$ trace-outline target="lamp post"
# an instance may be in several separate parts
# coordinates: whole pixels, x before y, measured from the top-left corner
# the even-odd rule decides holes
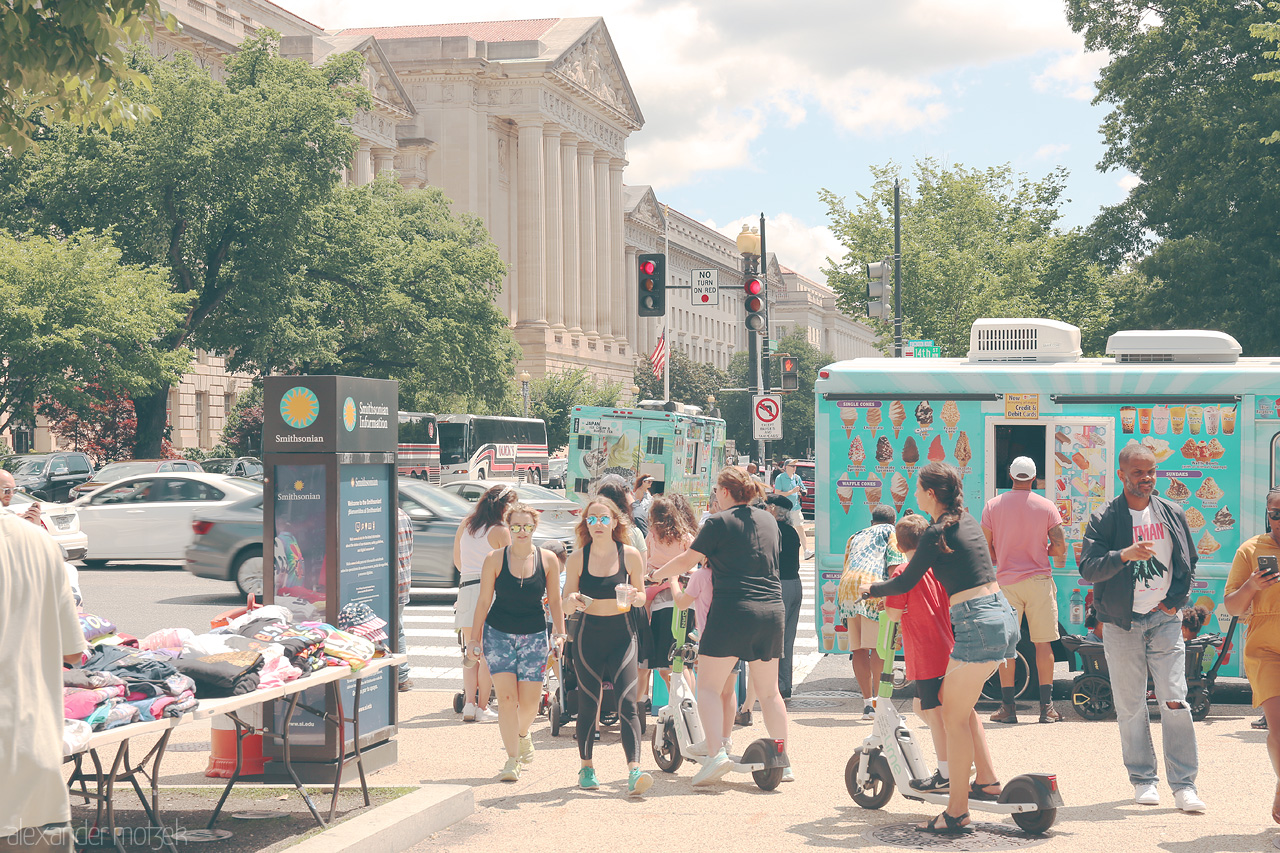
[[[632,395],[632,399],[631,401],[633,405],[638,402],[641,390],[639,386],[633,384],[629,389]]]
[[[527,371],[522,370],[517,378],[521,382],[523,403],[523,417],[528,417],[529,409],[529,383],[532,377]]]

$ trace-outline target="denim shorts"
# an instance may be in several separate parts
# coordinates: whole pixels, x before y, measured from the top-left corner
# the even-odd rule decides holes
[[[521,682],[543,682],[549,651],[549,640],[545,631],[527,634],[511,634],[497,630],[486,623],[483,630],[483,651],[490,673],[513,673]]]
[[[955,644],[950,656],[954,660],[963,663],[992,663],[1014,658],[1020,637],[1020,631],[1014,612],[1002,592],[966,600],[950,607],[950,615],[954,632]]]

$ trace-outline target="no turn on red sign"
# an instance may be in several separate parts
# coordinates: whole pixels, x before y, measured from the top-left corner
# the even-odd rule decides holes
[[[771,441],[783,439],[781,412],[781,397],[777,395],[753,395],[752,400],[753,426],[753,438],[758,441]]]

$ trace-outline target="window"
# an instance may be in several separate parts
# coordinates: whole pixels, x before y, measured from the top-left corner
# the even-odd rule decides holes
[[[590,435],[578,435],[577,449],[581,451],[588,451],[592,449],[594,436]]]
[[[92,498],[90,504],[95,505],[114,504],[128,502],[149,502],[155,499],[152,495],[157,485],[157,481],[147,478],[145,479],[127,481],[106,489]]]
[[[180,480],[174,479],[166,481],[167,488],[163,492],[168,500],[172,500],[188,502],[193,501],[205,501],[210,502],[222,500],[224,496],[223,492],[209,484],[195,480]]]
[[[205,417],[206,411],[206,398],[207,396],[205,392],[195,392],[195,421],[196,441],[198,445],[204,445],[206,421]]]
[[[1043,490],[1045,483],[1046,461],[1045,456],[1046,426],[1007,424],[996,424],[995,429],[995,489],[1000,490],[1012,489],[1012,481],[1008,469],[1011,462],[1019,456],[1027,456],[1035,462],[1038,474],[1034,488]]]
[[[646,440],[646,455],[662,455],[664,446],[664,436],[649,436]]]
[[[236,397],[235,393],[225,393],[223,400],[223,414],[224,420],[230,415],[234,408]]]
[[[91,468],[87,457],[79,454],[73,454],[68,457],[69,471],[72,474],[87,474],[91,473]]]
[[[573,490],[580,495],[586,495],[590,490],[590,480],[583,478],[575,478]]]

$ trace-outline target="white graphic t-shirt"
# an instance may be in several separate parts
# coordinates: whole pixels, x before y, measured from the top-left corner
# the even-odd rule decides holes
[[[1145,614],[1156,608],[1166,596],[1171,586],[1172,539],[1165,525],[1161,523],[1152,504],[1148,504],[1147,508],[1141,511],[1130,509],[1133,525],[1133,542],[1148,541],[1154,543],[1154,556],[1148,560],[1131,562],[1135,581],[1133,612],[1140,615]]]

